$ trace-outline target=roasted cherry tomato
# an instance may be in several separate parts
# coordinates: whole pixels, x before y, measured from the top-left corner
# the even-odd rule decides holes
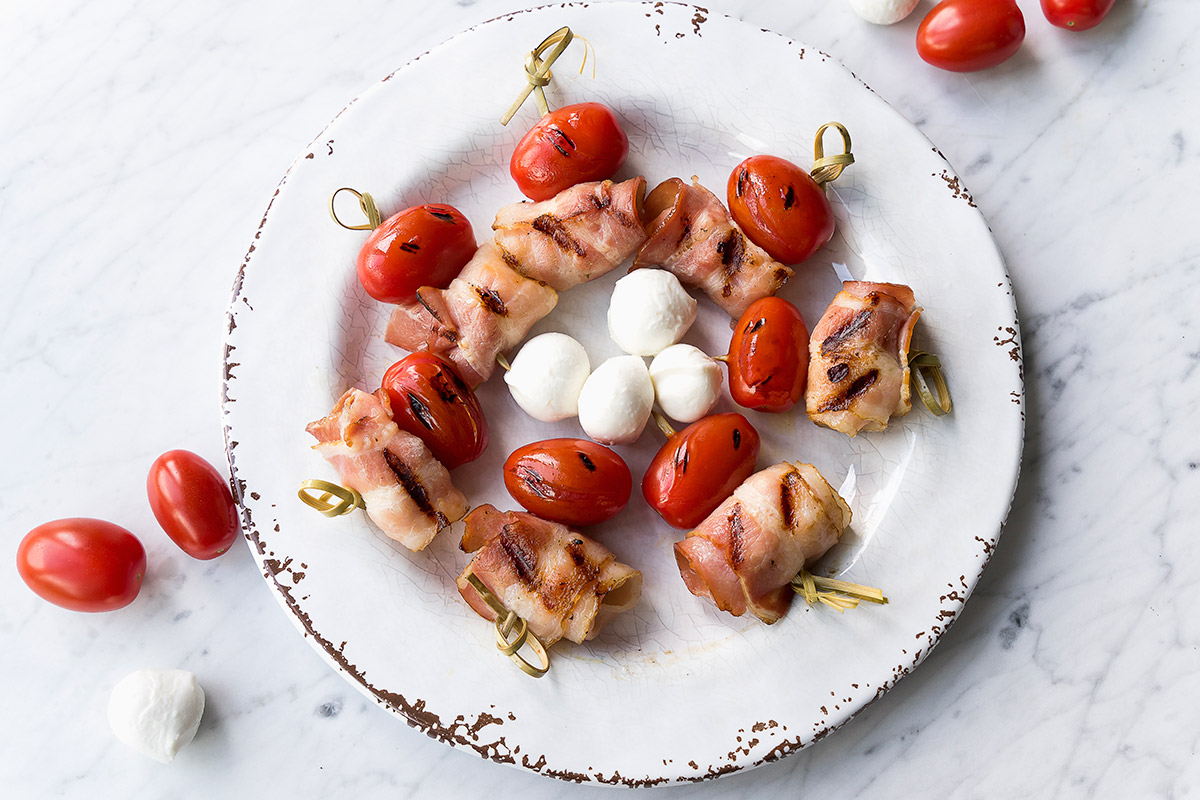
[[[485,416],[475,395],[463,381],[450,363],[428,352],[415,352],[390,366],[383,376],[382,385],[389,397],[393,418],[401,429],[419,437],[446,468],[451,469],[478,458],[487,447],[489,435]]]
[[[791,303],[781,298],[769,296],[752,303],[736,324],[727,358],[730,392],[735,402],[744,407],[762,411],[781,412],[792,409],[803,396],[806,387],[809,356],[809,332],[799,310]]]
[[[832,209],[823,191],[809,173],[789,161],[775,156],[759,155],[747,158],[732,171],[727,186],[727,199],[732,217],[752,241],[767,252],[772,258],[786,264],[795,264],[805,260],[831,239],[835,226]]]
[[[227,480],[203,458],[187,450],[172,450],[161,455],[152,464],[147,479],[147,492],[152,511],[159,524],[173,541],[189,555],[196,559],[209,560],[225,553],[237,538],[241,526]]]
[[[761,443],[757,431],[740,413],[723,413],[703,418],[670,437],[650,463],[642,482],[642,493],[648,504],[658,512],[667,523],[677,528],[695,528],[745,480],[754,472]]]
[[[35,528],[26,535],[18,547],[17,564],[20,576],[37,595],[54,604],[74,611],[95,612],[115,610],[129,605],[138,594],[146,571],[146,553],[140,541],[128,530],[103,520],[84,518],[67,518],[46,523]]]
[[[627,505],[632,491],[632,477],[627,465],[619,455],[605,446],[586,440],[562,438],[536,442],[520,447],[509,456],[504,465],[504,483],[510,494],[526,509],[537,516],[573,527],[597,524],[613,517]]]
[[[919,26],[916,40],[918,53],[927,63],[945,70],[960,72],[971,72],[996,66],[1011,57],[1019,48],[1025,36],[1025,27],[1022,13],[1014,0],[942,0],[927,15]]]
[[[1080,31],[1092,28],[1101,22],[1113,7],[1115,0],[1040,0],[1044,15],[1051,24],[1069,30]]]
[[[446,288],[476,252],[475,237],[470,223],[462,213],[449,205],[427,204],[406,209],[386,220],[370,234],[359,253],[356,263],[358,278],[369,295],[382,302],[405,303],[415,300],[417,289],[422,286]]]
[[[612,111],[600,103],[588,102],[563,107],[548,113],[517,143],[510,164],[510,172],[520,191],[528,198],[537,201],[550,199],[563,190],[582,182],[603,180],[612,177],[623,164],[628,152],[628,139]]]

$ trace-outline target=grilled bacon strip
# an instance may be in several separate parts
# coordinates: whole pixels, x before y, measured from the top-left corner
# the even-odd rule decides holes
[[[808,416],[815,422],[855,437],[858,432],[884,430],[891,417],[906,414],[911,408],[910,379],[908,356],[913,330],[922,310],[916,303],[912,290],[905,285],[847,281],[813,330],[810,345],[810,360],[806,402]]]
[[[705,520],[674,548],[680,573],[692,594],[710,599],[721,609],[739,617],[748,610],[767,624],[774,623],[788,611],[794,593],[788,584],[808,564],[818,559],[836,543],[851,520],[851,511],[846,503],[812,465],[783,462],[753,474]]]
[[[467,580],[472,573],[509,609],[525,619],[531,631],[547,646],[563,637],[578,643],[594,638],[612,617],[635,606],[640,598],[642,573],[617,561],[615,555],[599,543],[560,524],[546,521],[525,512],[502,512],[487,504],[475,508],[464,518],[465,530],[461,546],[464,551],[478,553],[456,581],[461,595],[481,617],[493,621],[497,616]]]
[[[678,178],[671,178],[658,185],[646,199],[647,232],[649,237],[638,252],[632,268],[660,266],[676,275],[684,283],[699,288],[736,320],[756,300],[775,293],[794,273],[791,268],[774,260],[745,236],[718,198],[694,179],[690,186]]]
[[[382,388],[372,395],[352,387],[339,400],[330,415],[309,424],[305,429],[319,441],[314,448],[338,470],[342,483],[362,495],[368,515],[388,536],[414,551],[420,551],[443,529],[463,516],[469,508],[464,495],[453,486],[447,469],[435,459],[419,438],[401,430],[392,419],[388,396]]]

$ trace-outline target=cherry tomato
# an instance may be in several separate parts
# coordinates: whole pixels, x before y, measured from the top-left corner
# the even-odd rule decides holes
[[[835,226],[832,209],[822,189],[807,172],[795,164],[775,156],[759,155],[747,158],[732,171],[727,186],[727,200],[732,217],[750,239],[776,260],[786,264],[794,264],[805,260],[831,239]]]
[[[920,24],[916,40],[918,53],[927,63],[945,70],[960,72],[971,72],[996,66],[1011,57],[1019,48],[1025,36],[1025,25],[1021,11],[1014,0],[942,0],[928,14]]]
[[[420,351],[409,355],[390,366],[383,376],[382,385],[389,397],[393,418],[401,429],[419,437],[446,468],[451,469],[478,458],[487,447],[489,435],[485,416],[475,395],[463,381],[450,363],[431,353]]]
[[[627,465],[619,455],[605,446],[586,440],[560,438],[531,443],[513,451],[504,464],[504,483],[510,494],[526,509],[537,516],[573,527],[592,525],[608,520],[625,508],[632,494],[632,478]]]
[[[240,534],[240,523],[230,488],[225,478],[203,458],[187,450],[172,450],[161,455],[153,463],[147,476],[147,492],[152,512],[159,524],[176,545],[193,558],[208,561],[226,552]]]
[[[370,234],[359,253],[356,264],[359,281],[370,296],[382,302],[395,303],[413,303],[418,287],[427,286],[445,289],[476,252],[475,237],[470,223],[462,213],[450,205],[428,204],[406,209],[387,219]]]
[[[723,413],[704,418],[671,436],[652,460],[642,480],[642,493],[648,504],[657,511],[667,523],[677,528],[695,528],[745,480],[754,472],[761,442],[758,433],[742,415],[737,413]]]
[[[528,198],[537,201],[550,199],[563,190],[582,182],[609,179],[620,169],[628,153],[628,140],[613,112],[601,103],[588,102],[566,106],[547,113],[517,144],[510,163],[510,172],[520,191]]]
[[[17,567],[22,580],[40,597],[63,608],[85,612],[109,611],[125,607],[136,598],[146,571],[146,553],[140,541],[127,529],[102,520],[86,518],[67,518],[46,523],[31,530],[20,543],[17,553]]]
[[[761,411],[782,412],[793,408],[803,395],[806,387],[809,358],[809,332],[798,308],[782,298],[768,296],[752,303],[736,324],[727,359],[731,397],[741,406]]]
[[[1115,0],[1041,0],[1042,10],[1047,20],[1053,25],[1070,30],[1077,31],[1087,30],[1094,27],[1104,19],[1114,5]]]

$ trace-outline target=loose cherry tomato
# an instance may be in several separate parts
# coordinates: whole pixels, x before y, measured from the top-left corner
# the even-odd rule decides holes
[[[1014,0],[943,0],[928,13],[919,27],[916,40],[918,53],[928,64],[950,71],[971,72],[996,66],[1011,57],[1019,48],[1025,36],[1025,25],[1021,11]]]
[[[37,595],[54,604],[74,611],[97,612],[123,608],[133,601],[139,592],[146,569],[146,553],[140,541],[128,530],[103,520],[84,518],[67,518],[46,523],[31,530],[20,543],[17,553],[17,566],[21,578]]]
[[[835,226],[832,209],[822,189],[806,171],[791,162],[775,156],[757,155],[746,159],[732,171],[727,186],[727,200],[732,217],[750,239],[776,260],[786,264],[794,264],[804,261],[831,239]]]
[[[632,478],[627,465],[619,455],[605,446],[587,440],[560,438],[531,443],[515,450],[504,463],[504,482],[508,491],[522,506],[535,515],[573,527],[597,524],[613,517],[627,505],[632,491]]]
[[[230,488],[225,478],[203,458],[187,450],[172,450],[161,455],[152,464],[147,479],[147,492],[152,512],[159,524],[176,545],[193,558],[209,561],[226,552],[240,533],[240,524]]]
[[[727,359],[731,397],[741,406],[761,411],[782,412],[793,408],[803,395],[806,387],[809,357],[809,332],[798,308],[782,298],[768,296],[752,303],[736,324]]]
[[[760,445],[759,435],[746,418],[737,413],[723,413],[703,418],[670,437],[650,463],[642,482],[642,493],[648,504],[658,512],[667,523],[677,528],[695,528],[747,478],[754,472]]]
[[[478,458],[487,447],[489,435],[485,416],[475,395],[463,381],[450,363],[431,353],[420,351],[409,355],[390,366],[383,376],[382,385],[389,397],[393,418],[401,429],[419,437],[446,468],[451,469]]]
[[[528,198],[537,201],[550,199],[563,190],[582,182],[609,179],[620,169],[628,153],[628,140],[613,112],[601,103],[587,102],[562,107],[543,116],[517,144],[510,163],[510,172],[520,191]]]
[[[1115,0],[1040,0],[1044,15],[1051,24],[1066,29],[1076,31],[1088,30],[1101,22],[1113,7]]]
[[[428,204],[406,209],[387,219],[369,235],[357,258],[357,272],[359,280],[369,295],[379,301],[391,303],[409,303],[415,300],[417,289],[422,286],[446,288],[476,252],[476,243],[471,224],[462,213],[450,205]]]

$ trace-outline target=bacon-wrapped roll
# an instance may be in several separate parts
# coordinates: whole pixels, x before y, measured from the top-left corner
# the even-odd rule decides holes
[[[309,424],[305,429],[319,441],[314,448],[338,470],[343,484],[362,495],[368,515],[388,536],[414,551],[420,551],[443,529],[463,516],[469,508],[464,495],[453,486],[447,469],[437,461],[419,438],[401,430],[392,419],[388,396],[382,388],[372,395],[352,387],[339,400],[330,415]]]
[[[851,520],[851,511],[846,503],[812,465],[784,462],[753,474],[675,548],[676,561],[686,585],[693,594],[713,600],[719,608],[739,617],[747,610],[770,625],[786,614],[794,593],[788,584],[806,565],[818,559],[836,543]]]
[[[548,285],[560,292],[608,273],[629,258],[647,238],[641,218],[645,181],[641,176],[616,184],[611,181],[582,183],[561,192],[550,200],[535,203],[523,202],[505,206],[498,211],[494,224],[496,242],[503,250],[506,263],[520,274]]]
[[[672,272],[684,283],[700,288],[719,306],[736,319],[756,300],[775,293],[794,273],[790,267],[775,261],[764,251],[748,239],[732,220],[726,208],[714,194],[694,180],[690,187],[678,178],[671,178],[657,186],[646,199],[647,232],[649,237],[637,253],[633,268],[659,266]]]
[[[811,337],[809,374],[806,395],[807,414],[815,422],[855,437],[858,431],[884,430],[891,417],[906,414],[911,407],[908,355],[913,330],[921,311],[910,288],[904,285],[847,281],[813,330]]]
[[[502,512],[487,504],[475,508],[465,518],[465,531],[461,547],[466,552],[480,551],[456,581],[461,594],[476,612],[489,621],[497,617],[467,580],[472,573],[509,609],[525,619],[530,630],[547,646],[563,637],[578,643],[594,638],[613,616],[635,606],[640,598],[642,573],[617,561],[613,553],[599,543],[560,524],[546,521],[525,512]]]

